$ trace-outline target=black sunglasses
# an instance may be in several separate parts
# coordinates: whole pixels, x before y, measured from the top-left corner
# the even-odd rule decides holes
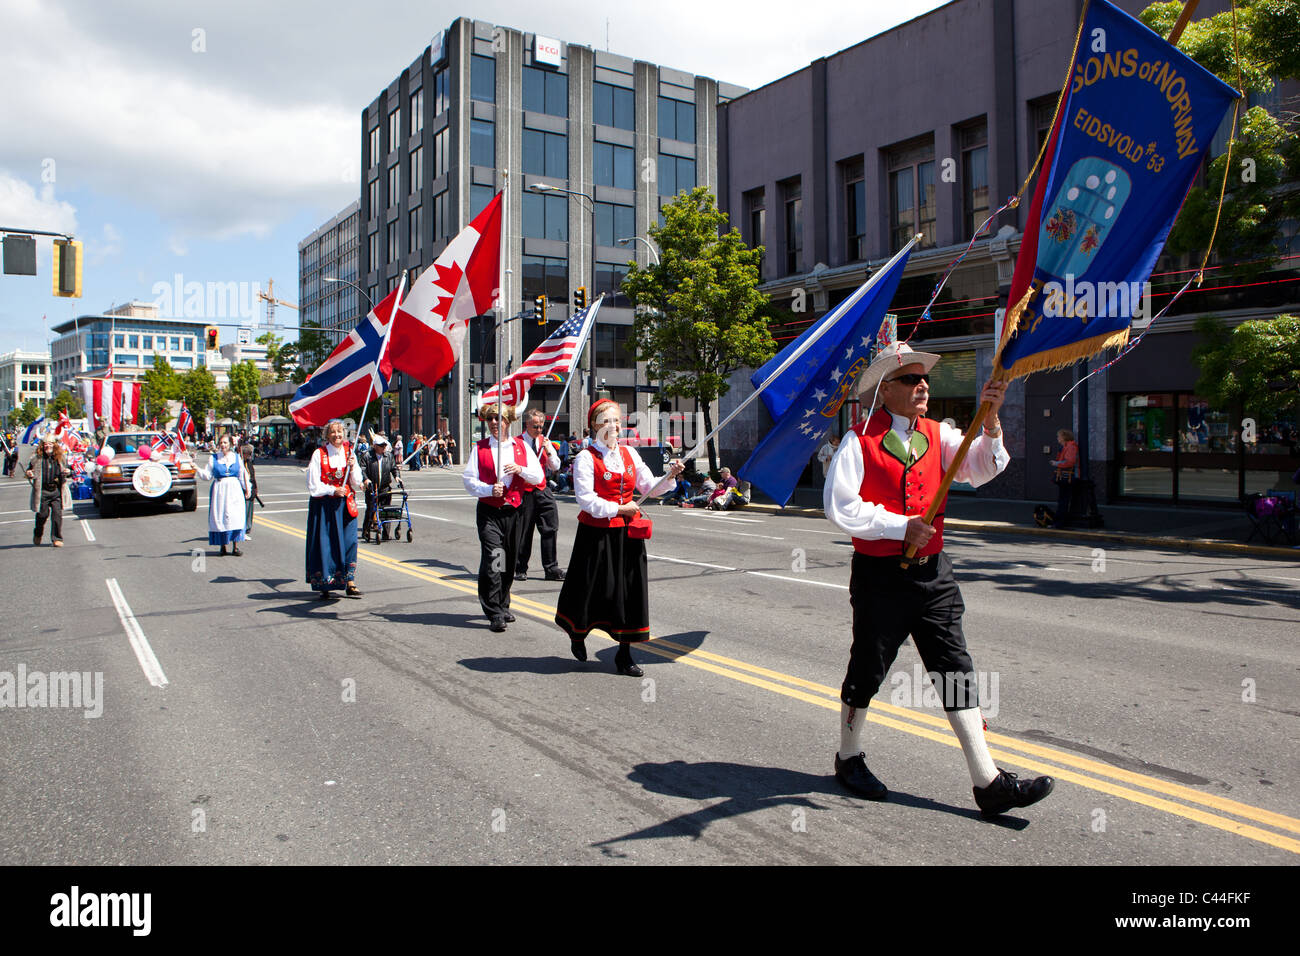
[[[483,420],[487,422],[495,421],[499,421],[499,416],[494,414],[483,416]]]
[[[910,373],[897,376],[886,380],[888,382],[900,382],[910,387],[914,387],[923,382],[928,385],[930,380],[929,374],[920,374]]]

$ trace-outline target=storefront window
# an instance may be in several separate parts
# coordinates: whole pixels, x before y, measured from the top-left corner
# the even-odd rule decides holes
[[[1237,432],[1230,428],[1231,414],[1211,408],[1209,401],[1197,395],[1178,395],[1178,494],[1180,498],[1234,500],[1238,497]]]
[[[1294,406],[1275,415],[1243,416],[1243,425],[1254,424],[1254,430],[1243,433],[1243,444],[1245,455],[1245,493],[1300,490],[1293,478],[1300,466],[1300,408]]]
[[[1173,497],[1173,454],[1175,431],[1175,412],[1172,394],[1156,393],[1120,396],[1117,433],[1123,437],[1124,454],[1120,457],[1119,478],[1119,494],[1146,497]]]

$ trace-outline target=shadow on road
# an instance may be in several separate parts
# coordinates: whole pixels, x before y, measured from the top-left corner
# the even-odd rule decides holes
[[[592,669],[591,663],[583,664],[570,657],[566,658],[549,656],[547,657],[485,657],[461,659],[457,663],[470,670],[485,673],[528,673],[546,676],[551,675],[569,674]]]

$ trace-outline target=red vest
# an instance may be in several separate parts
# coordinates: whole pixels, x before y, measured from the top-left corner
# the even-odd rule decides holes
[[[547,455],[545,450],[550,448],[552,443],[542,438],[544,452],[537,456],[541,467],[543,478],[542,483],[534,485],[528,484],[523,485],[524,492],[532,492],[546,489]],[[527,440],[531,443],[531,439]]]
[[[497,483],[496,468],[490,446],[490,438],[485,438],[476,443],[479,475],[479,479],[489,485]],[[480,501],[494,507],[501,507],[505,504],[515,508],[520,505],[522,496],[519,489],[522,479],[517,478],[507,490],[504,497],[483,497]],[[514,451],[515,462],[522,468],[527,466],[526,450],[518,436],[510,440]]]
[[[589,446],[586,451],[590,452],[593,460],[594,490],[598,497],[619,504],[627,504],[633,500],[636,488],[636,471],[631,454],[625,446],[619,446],[624,465],[623,471],[616,473],[607,472],[604,460],[594,447]],[[625,518],[618,516],[610,518],[597,518],[584,511],[580,511],[578,516],[580,523],[598,527],[624,527],[627,523]]]
[[[892,416],[886,409],[880,409],[866,421],[854,426],[861,448],[864,465],[864,477],[859,492],[863,500],[882,505],[890,512],[908,516],[923,515],[929,507],[942,481],[943,473],[939,422],[922,417],[918,418],[915,431],[928,439],[928,447],[920,457],[907,465],[884,446],[885,439],[892,431]],[[852,542],[857,553],[874,556],[900,556],[907,550],[904,542],[893,539],[861,539],[854,537]],[[943,510],[939,510],[933,523],[936,532],[925,547],[917,552],[919,557],[939,553],[943,546]]]
[[[347,481],[349,475],[351,462],[351,451],[350,444],[346,442],[341,446],[345,457],[345,463],[343,469],[335,470],[330,467],[328,461],[328,445],[323,445],[320,449],[320,460],[321,478],[324,483],[339,487],[343,486]]]

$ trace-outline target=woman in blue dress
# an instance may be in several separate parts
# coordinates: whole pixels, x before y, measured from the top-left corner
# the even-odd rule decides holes
[[[233,546],[233,555],[242,556],[238,543],[245,538],[246,501],[251,492],[247,470],[241,466],[240,456],[233,451],[232,438],[227,434],[222,434],[206,468],[198,468],[199,477],[211,481],[208,516],[209,522],[209,545],[220,545],[220,556],[226,556],[228,545]]]
[[[344,589],[346,598],[361,598],[361,593],[354,584],[357,556],[357,519],[348,509],[348,490],[359,496],[364,489],[361,471],[351,446],[345,441],[345,428],[340,420],[331,420],[325,428],[325,443],[311,455],[306,472],[308,492],[311,496],[308,513],[306,539],[306,580],[313,590],[320,592],[320,600],[329,600],[331,590]]]

